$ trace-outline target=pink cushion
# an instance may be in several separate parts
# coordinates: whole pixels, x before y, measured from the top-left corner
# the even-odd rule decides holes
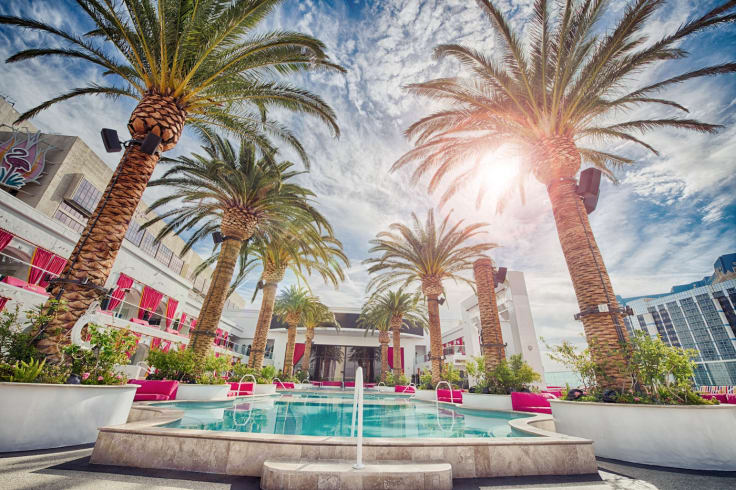
[[[702,394],[701,397],[705,399],[715,399],[719,401],[721,403],[729,403],[728,398],[729,396],[733,396],[734,395],[720,394]]]
[[[171,399],[168,396],[160,394],[147,394],[136,394],[133,401],[166,401]]]
[[[161,395],[165,397],[164,400],[171,400],[175,399],[178,388],[179,382],[171,380],[139,380],[135,379],[127,381],[130,384],[136,384],[140,386],[137,391],[134,401],[143,400],[148,398],[138,398],[142,395]],[[156,398],[157,400],[162,398]]]
[[[562,391],[560,390],[554,390],[549,389],[545,390],[542,390],[541,393],[544,394],[549,394],[553,395],[557,398],[562,398],[563,396]]]
[[[440,401],[454,403],[462,403],[462,390],[452,390],[452,391],[445,389],[438,389],[437,392],[437,400]]]
[[[274,381],[274,383],[272,383],[277,385],[277,388],[286,389],[294,389],[296,385],[292,382],[282,382]]]
[[[321,384],[323,386],[329,386],[340,387],[342,386],[342,382],[338,381],[322,381]]]
[[[344,386],[347,387],[355,387],[355,382],[353,381],[349,381],[351,382],[345,382]]]
[[[367,388],[372,388],[376,386],[376,383],[364,383],[364,387]]]
[[[17,278],[11,276],[7,276],[2,279],[2,282],[4,282],[12,286],[14,286],[22,288],[30,284],[27,283],[27,282]]]
[[[30,291],[40,294],[48,296],[49,295],[44,287],[40,286],[41,285],[26,284],[23,288]]]
[[[511,392],[512,409],[517,411],[552,414],[550,404],[547,398],[541,394],[521,392]]]
[[[322,384],[322,382],[320,381],[311,381],[311,385],[312,384],[316,386],[321,386]]]
[[[396,385],[394,391],[397,393],[415,393],[415,390],[413,386]]]
[[[244,382],[242,383],[232,382],[230,383],[229,383],[231,392],[232,391],[254,391],[254,383],[252,382]]]

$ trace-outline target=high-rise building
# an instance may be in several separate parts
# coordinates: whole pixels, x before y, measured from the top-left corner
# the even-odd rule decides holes
[[[720,256],[715,262],[713,275],[688,284],[673,286],[669,293],[622,299],[622,303],[632,308],[634,314],[624,319],[628,331],[643,330],[653,336],[658,334],[668,345],[697,350],[695,381],[701,385],[736,385],[736,300],[736,280],[734,276],[736,253]]]

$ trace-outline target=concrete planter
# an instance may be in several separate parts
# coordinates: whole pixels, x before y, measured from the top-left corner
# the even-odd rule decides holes
[[[430,401],[436,401],[436,391],[434,390],[426,390],[420,389],[416,391],[416,393],[415,398],[419,400]]]
[[[254,394],[272,394],[276,393],[276,385],[274,384],[256,384],[254,387]]]
[[[125,424],[138,386],[132,385],[77,385],[22,383],[10,383],[2,382],[0,386],[0,452],[35,450],[90,443],[97,439],[98,427]]]
[[[391,386],[385,386],[381,385],[376,387],[376,390],[380,392],[395,392],[395,387]]]
[[[509,395],[486,394],[472,393],[463,393],[463,401],[462,406],[465,408],[489,410],[510,411],[512,410],[511,396]]]
[[[736,405],[698,406],[676,406],[615,404],[550,400],[557,432],[593,440],[595,455],[636,463],[700,470],[736,471]]]
[[[178,389],[177,388],[176,400],[205,400],[226,399],[230,388],[229,384],[216,384],[212,385],[202,384],[188,384],[180,383]]]

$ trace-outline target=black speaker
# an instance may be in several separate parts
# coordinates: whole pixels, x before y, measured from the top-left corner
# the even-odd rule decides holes
[[[594,168],[589,168],[581,172],[577,190],[577,194],[583,197],[584,205],[588,214],[594,211],[597,205],[599,195],[601,176],[601,170]]]
[[[161,141],[160,137],[152,133],[148,133],[140,145],[140,150],[144,153],[151,155],[155,153]]]
[[[507,268],[505,267],[500,267],[494,274],[494,286],[498,287],[497,286],[505,281],[507,272]]]
[[[122,144],[119,138],[116,130],[107,128],[103,128],[101,131],[101,135],[106,152],[120,152],[122,149]]]

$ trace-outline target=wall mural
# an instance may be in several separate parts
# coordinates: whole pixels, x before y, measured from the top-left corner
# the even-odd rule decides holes
[[[36,183],[43,173],[46,163],[46,155],[54,147],[43,141],[41,132],[34,132],[5,125],[0,125],[0,186],[6,187],[17,190],[29,183]]]

